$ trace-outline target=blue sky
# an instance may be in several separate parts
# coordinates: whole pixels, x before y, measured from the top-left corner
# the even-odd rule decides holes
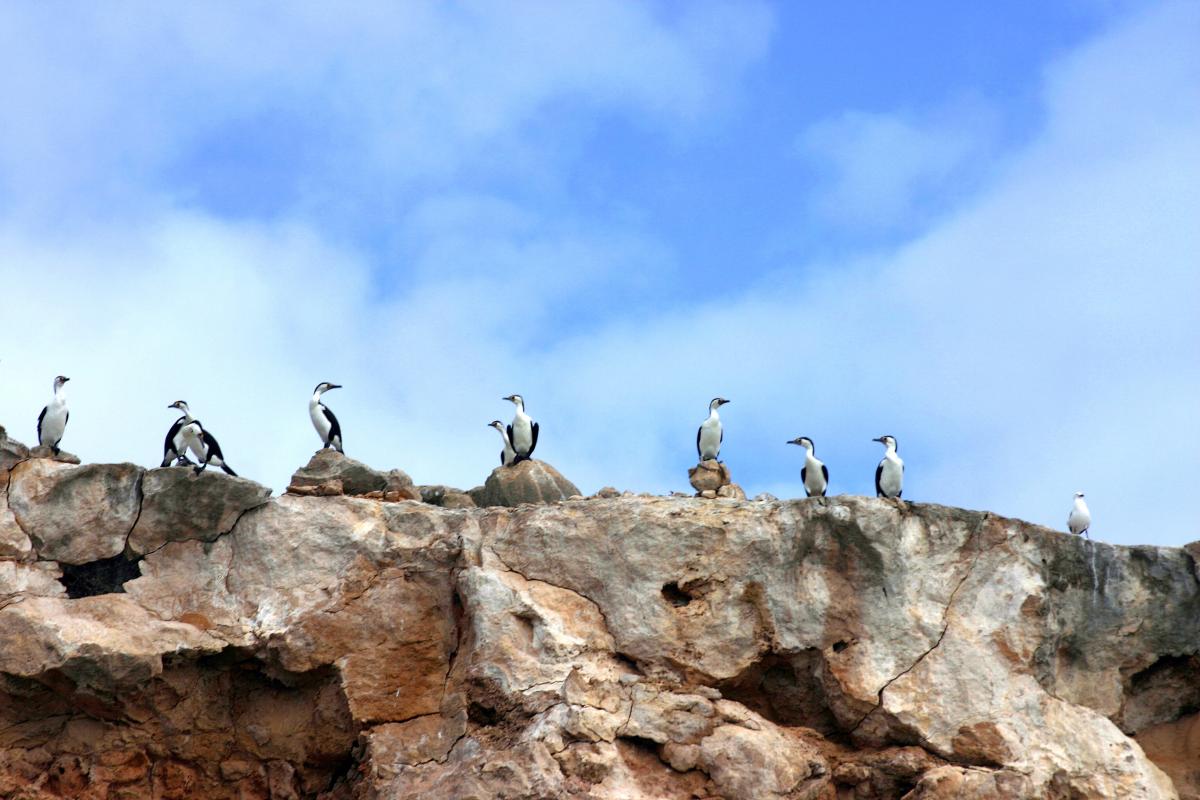
[[[72,6],[69,30],[58,5],[0,7],[0,281],[8,335],[0,351],[0,423],[28,442],[55,373],[70,374],[72,419],[63,445],[87,459],[156,463],[174,399],[187,398],[240,472],[279,489],[317,443],[304,406],[318,380],[345,384],[327,398],[343,422],[348,453],[379,467],[402,466],[420,483],[480,484],[500,445],[487,421],[512,416],[501,396],[520,391],[544,429],[538,452],[589,492],[607,484],[639,491],[686,489],[696,430],[712,395],[727,396],[725,460],[747,492],[800,496],[800,452],[782,443],[802,433],[814,439],[838,493],[870,493],[880,433],[896,434],[908,466],[905,497],[984,509],[1062,528],[1074,490],[1087,491],[1098,539],[1175,545],[1200,538],[1200,522],[1172,504],[1194,492],[1200,365],[1200,4],[1068,1],[1042,4],[559,3],[245,4]]]

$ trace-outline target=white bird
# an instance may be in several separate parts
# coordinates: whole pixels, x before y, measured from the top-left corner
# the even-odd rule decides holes
[[[1082,534],[1086,536],[1086,534],[1090,526],[1091,518],[1090,512],[1084,500],[1084,492],[1075,492],[1073,506],[1068,518],[1068,528],[1071,533],[1077,535]]]
[[[697,432],[697,447],[699,459],[703,461],[718,458],[723,439],[723,430],[717,409],[730,401],[719,396],[710,401],[708,418],[701,424]]]
[[[186,454],[188,447],[187,442],[181,432],[182,427],[194,419],[186,402],[179,399],[167,407],[181,411],[182,415],[174,421],[167,434],[164,443],[164,453],[161,467],[170,466],[173,462],[177,465],[184,465],[190,462]]]
[[[497,419],[488,424],[498,431],[502,438],[503,442],[503,449],[500,454],[500,462],[502,466],[511,466],[516,460],[516,453],[512,446],[509,436],[503,423]]]
[[[525,412],[523,398],[517,393],[501,399],[513,402],[516,407],[516,413],[512,422],[506,430],[512,447],[515,453],[515,461],[528,460],[536,447],[538,439],[539,427]]]
[[[878,464],[875,476],[875,482],[877,497],[901,498],[902,492],[904,465],[897,453],[897,447],[896,440],[893,436],[885,435],[872,440],[881,443],[886,447],[885,457]]]
[[[322,403],[320,399],[324,392],[342,387],[328,382],[322,382],[316,386],[309,404],[310,418],[323,443],[322,449],[331,447],[343,454],[342,435],[339,422],[331,410]]]
[[[37,428],[39,444],[50,447],[53,453],[57,456],[60,451],[59,444],[64,434],[69,417],[69,412],[66,401],[65,383],[70,379],[61,375],[54,378],[54,396],[51,402],[43,408],[38,418]]]
[[[815,450],[812,440],[807,437],[799,437],[786,443],[804,447],[806,452],[805,464],[801,472],[802,481],[806,491],[807,496],[811,497],[815,496],[824,497],[827,491],[828,483],[828,468],[814,456]]]
[[[181,433],[189,448],[196,454],[200,464],[194,468],[197,475],[201,474],[207,467],[211,463],[219,467],[232,477],[237,475],[225,462],[221,449],[216,439],[206,430],[202,426],[199,420],[193,419],[181,428]]]

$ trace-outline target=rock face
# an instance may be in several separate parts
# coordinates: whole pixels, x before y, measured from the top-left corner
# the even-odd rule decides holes
[[[1200,596],[1195,560],[1184,549],[1109,546],[981,512],[850,496],[796,501],[626,497],[461,510],[357,498],[288,495],[268,500],[229,478],[210,484],[122,478],[125,465],[99,466],[91,474],[60,473],[112,491],[24,491],[19,518],[70,522],[70,514],[100,515],[78,499],[100,497],[114,516],[134,506],[159,502],[160,520],[143,528],[151,548],[123,593],[66,599],[55,566],[37,549],[54,537],[31,536],[32,558],[0,556],[0,798],[320,798],[324,800],[542,798],[612,799],[1075,798],[1197,798]],[[42,481],[69,468],[19,462],[1,481]],[[94,536],[84,557],[100,559],[112,547]],[[186,520],[185,491],[197,492],[196,518]]]
[[[498,467],[492,471],[480,492],[473,498],[478,506],[501,506],[514,507],[527,503],[545,503],[561,501],[580,494],[579,489],[548,463],[532,459],[523,461],[508,467]]]

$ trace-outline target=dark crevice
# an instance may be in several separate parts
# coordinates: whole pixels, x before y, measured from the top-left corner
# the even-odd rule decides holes
[[[140,577],[139,559],[130,559],[124,554],[119,554],[113,557],[90,562],[79,565],[61,564],[62,576],[60,581],[66,590],[68,598],[75,599],[113,593],[124,593],[123,583]]]
[[[690,604],[695,598],[690,594],[681,588],[677,582],[671,582],[664,585],[661,590],[663,598],[674,607],[684,607]]]

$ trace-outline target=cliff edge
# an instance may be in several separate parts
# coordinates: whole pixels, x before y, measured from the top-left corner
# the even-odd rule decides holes
[[[446,508],[417,501],[270,494],[252,481],[177,468],[71,464],[36,458],[0,433],[0,798],[150,798],[620,798],[1200,798],[1200,582],[1190,548],[1116,547],[981,512],[857,497],[780,501],[623,497],[504,507]]]

